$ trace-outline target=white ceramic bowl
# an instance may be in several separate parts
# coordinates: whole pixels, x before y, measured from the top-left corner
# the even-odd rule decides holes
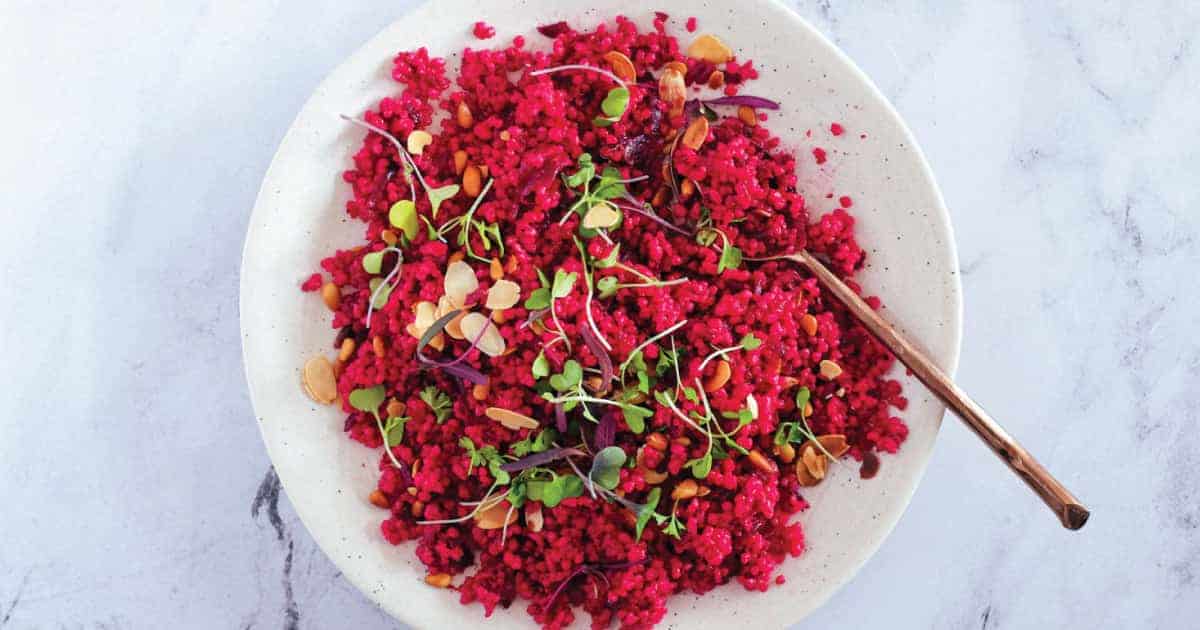
[[[321,84],[296,118],[265,177],[248,230],[241,279],[241,317],[245,363],[251,395],[266,446],[288,496],[316,541],[350,581],[395,617],[419,628],[467,627],[482,623],[482,607],[459,605],[456,594],[427,587],[410,545],[393,547],[379,535],[380,512],[365,500],[375,484],[380,453],[351,442],[342,432],[343,414],[333,407],[316,407],[302,392],[297,371],[309,356],[329,351],[333,332],[320,299],[300,292],[297,285],[332,249],[358,244],[363,229],[347,220],[343,208],[350,192],[340,177],[364,134],[338,119],[340,113],[358,114],[397,89],[388,72],[396,51],[424,46],[456,65],[460,49],[501,44],[522,33],[530,46],[545,47],[549,41],[535,32],[536,25],[566,19],[579,29],[623,13],[647,27],[655,9],[671,13],[670,29],[686,45],[691,36],[682,28],[685,17],[697,16],[700,30],[720,35],[744,59],[753,59],[762,76],[745,91],[783,102],[768,124],[802,155],[802,183],[814,215],[833,208],[825,193],[852,196],[860,243],[869,251],[868,265],[858,278],[869,293],[883,297],[886,317],[920,343],[951,374],[957,363],[961,324],[961,303],[955,250],[948,216],[933,177],[913,138],[886,99],[838,49],[789,9],[766,0],[747,0],[737,3],[664,0],[653,7],[629,0],[593,0],[579,7],[553,0],[436,0],[391,25],[357,51]],[[810,549],[782,565],[787,584],[754,594],[733,583],[701,597],[685,594],[671,599],[664,627],[784,627],[801,619],[850,579],[891,530],[906,506],[930,455],[944,409],[919,384],[896,369],[911,404],[902,415],[911,431],[899,455],[885,456],[879,476],[862,482],[854,466],[840,466],[829,481],[806,494],[814,507],[800,516]],[[522,601],[485,622],[489,629],[532,627]],[[479,18],[495,26],[497,38],[482,43],[469,36],[470,25]],[[807,154],[817,143],[829,150],[829,160],[819,171]],[[835,139],[827,130],[834,121],[844,124],[848,133]]]

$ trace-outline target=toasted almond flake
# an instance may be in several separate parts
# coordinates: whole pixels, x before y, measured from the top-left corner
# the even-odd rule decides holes
[[[701,59],[710,63],[717,64],[725,63],[733,58],[733,51],[717,37],[709,33],[696,38],[689,47],[687,51],[688,56],[695,59]]]
[[[513,430],[538,428],[539,424],[536,420],[522,414],[498,407],[488,407],[484,413],[488,417],[500,423],[506,427]]]
[[[802,448],[800,457],[795,462],[795,472],[799,485],[803,487],[811,487],[820,483],[821,479],[814,477],[805,462],[804,457],[806,453],[813,449],[806,449]]]
[[[681,114],[686,96],[686,87],[684,81],[684,74],[673,68],[668,67],[662,74],[659,81],[659,96],[664,102],[668,103],[670,115],[675,116]]]
[[[839,458],[849,451],[849,445],[845,435],[839,434],[826,434],[828,435],[817,436],[817,440],[826,451],[835,458]]]
[[[724,86],[724,73],[719,70],[714,70],[710,75],[707,81],[708,87],[712,89],[718,89]]]
[[[698,490],[697,496],[702,497],[709,495],[711,493],[711,489],[707,486],[701,485]]]
[[[501,310],[512,308],[520,300],[520,286],[516,283],[509,280],[501,279],[496,281],[488,291],[485,306],[490,309],[497,310]]]
[[[758,123],[757,115],[754,109],[746,105],[742,105],[738,107],[737,114],[740,121],[747,126],[752,127],[756,126]]]
[[[311,399],[320,404],[331,404],[336,401],[338,396],[337,387],[337,381],[333,366],[325,356],[315,356],[304,364],[302,371],[302,380],[303,388]]]
[[[809,336],[815,336],[818,330],[818,322],[815,316],[806,313],[806,314],[802,316],[799,323],[802,330]]]
[[[415,318],[413,323],[415,328],[422,334],[437,321],[437,307],[433,302],[427,301],[422,301],[415,304],[414,311]]]
[[[466,298],[478,289],[479,284],[474,271],[468,263],[460,260],[451,263],[448,267],[444,279],[444,292],[450,303],[456,308],[462,308],[465,304]]]
[[[636,71],[632,62],[627,56],[620,52],[614,50],[605,54],[603,58],[609,65],[615,75],[622,80],[628,82],[634,82],[636,79]]]
[[[490,385],[486,382],[481,384],[475,384],[472,389],[472,396],[475,400],[480,401],[486,400],[490,392]]]
[[[672,61],[664,64],[664,70],[672,70],[686,76],[688,70],[687,66],[684,62],[678,61]]]
[[[417,518],[421,518],[423,514],[423,510],[425,506],[424,502],[417,500],[411,504],[410,512],[413,517]]]
[[[462,330],[461,325],[462,321],[470,312],[464,310],[448,322],[444,330],[451,338],[459,340],[465,339],[466,337]]]
[[[775,454],[786,464],[790,464],[795,460],[796,454],[795,447],[788,443],[775,446]]]
[[[833,380],[843,373],[843,369],[836,363],[829,360],[822,360],[819,364],[819,375],[827,380]]]
[[[695,192],[695,183],[689,178],[684,178],[681,182],[679,187],[680,189],[680,199],[685,200],[690,199]]]
[[[394,245],[398,242],[399,238],[397,233],[390,229],[385,229],[381,231],[380,237],[388,246]]]
[[[504,272],[507,274],[512,274],[516,272],[519,267],[519,261],[515,255],[510,255],[504,265]]]
[[[445,573],[439,573],[425,576],[425,582],[429,585],[438,588],[447,588],[451,583],[452,579],[450,575]]]
[[[377,507],[385,509],[390,507],[390,503],[385,494],[380,489],[375,489],[369,495],[368,499],[371,504]]]
[[[322,286],[321,291],[322,298],[325,304],[331,311],[335,311],[339,309],[341,302],[341,296],[340,289],[333,282],[328,282]]]
[[[668,474],[665,472],[660,472],[643,467],[639,469],[645,481],[648,485],[658,485],[664,482],[668,478]]]
[[[489,264],[489,276],[494,281],[502,279],[504,276],[504,270],[503,265],[498,258],[493,257]]]
[[[646,445],[655,450],[661,451],[665,451],[668,445],[667,437],[660,432],[655,432],[648,435],[646,439]]]
[[[536,502],[528,502],[525,507],[525,518],[526,524],[530,532],[536,533],[541,531],[544,526],[544,521],[541,504]]]
[[[473,115],[468,105],[464,102],[459,102],[456,109],[456,121],[461,128],[468,128],[472,127],[474,122]]]
[[[472,340],[479,339],[477,346],[481,352],[492,357],[500,356],[505,351],[506,345],[505,340],[496,326],[491,323],[487,317],[479,313],[473,312],[463,317],[460,326],[465,339]]]
[[[414,155],[421,155],[426,147],[433,141],[432,135],[423,130],[414,130],[409,135],[406,142],[408,152]]]
[[[467,165],[469,156],[465,150],[459,149],[454,152],[453,157],[453,161],[456,175],[462,175]]]
[[[703,144],[707,138],[709,131],[709,124],[708,119],[704,116],[697,116],[689,124],[685,131],[681,141],[684,146],[697,151]]]
[[[748,458],[751,464],[757,469],[762,472],[769,473],[773,473],[777,471],[777,467],[775,463],[764,455],[761,451],[755,449],[750,451]]]
[[[430,340],[428,345],[438,351],[444,350],[445,345],[445,333],[439,333]]]
[[[439,297],[437,305],[436,318],[439,319],[455,309],[454,305],[452,304],[447,296],[443,295]]]
[[[422,331],[417,328],[415,324],[411,323],[406,326],[406,332],[411,336],[415,338],[420,339],[423,333]]]
[[[823,453],[819,453],[812,445],[806,445],[802,450],[801,457],[801,461],[811,477],[817,480],[823,480],[827,470],[828,460]]]
[[[511,140],[511,132],[507,129],[503,129],[505,130],[500,131],[499,136],[501,140],[506,142]]]
[[[672,491],[671,498],[677,501],[689,499],[694,497],[698,494],[699,487],[698,483],[692,479],[685,479],[677,485]]]
[[[496,325],[504,324],[507,320],[504,310],[494,310],[491,314],[491,319]],[[511,351],[514,348],[510,348]]]
[[[475,514],[474,518],[477,527],[487,530],[499,529],[516,521],[517,515],[517,511],[513,509],[510,503],[506,499],[498,502],[492,506]]]
[[[603,229],[610,228],[616,225],[622,216],[611,204],[604,203],[592,206],[583,217],[582,226],[588,229]]]
[[[713,374],[707,380],[703,382],[703,388],[706,393],[713,393],[723,388],[730,379],[732,373],[730,364],[726,360],[722,359],[716,362]]]
[[[388,417],[399,417],[403,416],[406,410],[406,405],[402,402],[393,398],[387,405],[385,409]]]
[[[468,165],[464,171],[462,177],[462,189],[465,194],[472,199],[478,197],[482,190],[483,178],[486,176],[481,169],[481,168],[475,165]]]
[[[349,360],[352,358],[357,345],[353,337],[346,337],[343,341],[339,351],[338,360],[344,362]]]

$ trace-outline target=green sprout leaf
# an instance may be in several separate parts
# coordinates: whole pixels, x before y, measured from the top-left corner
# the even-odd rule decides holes
[[[811,397],[811,391],[806,387],[800,387],[795,396],[795,402],[797,411],[802,414],[805,407],[809,402]]]
[[[544,378],[550,374],[550,365],[543,349],[538,355],[533,362],[531,369],[532,374],[535,379],[539,379]]]
[[[432,216],[436,219],[441,205],[444,201],[456,196],[460,190],[460,186],[456,184],[452,184],[437,188],[427,189],[426,193],[430,203]]]
[[[437,424],[441,424],[448,418],[452,411],[453,404],[449,396],[436,387],[431,385],[426,387],[420,392],[419,397],[435,413],[437,420]]]
[[[593,118],[592,122],[594,126],[603,128],[610,126],[615,123],[621,119],[614,117],[602,117],[598,116]]]
[[[669,521],[663,528],[664,533],[677,539],[681,539],[683,530],[683,524],[681,520],[677,518],[673,510]]]
[[[645,419],[653,416],[654,412],[644,408],[633,405],[622,406],[622,411],[624,419],[630,430],[636,434],[641,434],[645,429]]]
[[[376,310],[383,309],[386,305],[393,289],[393,285],[387,285],[380,289],[379,287],[383,282],[383,278],[372,278],[368,284],[370,292],[374,296],[371,302],[371,306]]]
[[[697,479],[704,479],[710,474],[713,463],[713,456],[711,451],[700,458],[691,460],[685,464],[685,467],[690,467],[693,475]]]
[[[536,310],[549,308],[551,301],[551,293],[549,289],[545,288],[539,288],[534,290],[524,304],[524,308],[528,310]]]
[[[742,264],[742,251],[737,247],[726,241],[718,262],[718,273],[722,273],[729,269],[737,269]]]
[[[741,347],[745,350],[751,351],[756,349],[761,346],[762,340],[755,337],[753,333],[749,333],[742,338],[740,342]]]
[[[603,259],[597,259],[593,261],[594,268],[605,269],[613,267],[617,264],[620,251],[620,245],[618,242]]]
[[[379,251],[366,254],[362,260],[362,267],[367,273],[374,274],[379,274],[381,271],[385,251]]]
[[[656,509],[661,497],[661,488],[655,486],[649,493],[647,497],[647,502],[641,506],[637,513],[636,532],[636,540],[640,541],[640,538],[648,522],[653,518],[660,523],[666,519],[661,515],[657,514]]]
[[[553,428],[547,428],[539,432],[532,445],[532,452],[536,453],[543,452],[551,448],[558,436],[557,431]]]
[[[620,480],[620,470],[626,460],[626,454],[619,446],[609,446],[597,453],[593,459],[589,477],[595,483],[609,490],[615,489]]]
[[[385,440],[388,447],[393,447],[399,444],[403,441],[405,425],[410,419],[409,417],[399,417],[393,416],[389,417],[384,427]]]
[[[601,109],[605,115],[611,118],[620,118],[626,112],[630,98],[630,93],[628,89],[624,87],[617,87],[610,90],[601,104]]]
[[[579,170],[566,178],[567,185],[573,188],[579,187],[594,178],[595,173],[595,169],[590,153],[582,153],[577,160]]]
[[[619,281],[615,276],[606,276],[597,280],[596,287],[600,298],[605,299],[617,293]]]
[[[562,392],[574,389],[578,386],[582,379],[582,366],[574,359],[565,361],[562,373],[551,376],[549,382],[551,386],[556,390]]]
[[[560,269],[555,272],[551,293],[553,299],[560,299],[569,295],[577,280],[578,276],[577,272],[566,272]]]
[[[382,384],[369,388],[362,388],[353,390],[350,394],[348,400],[349,404],[355,409],[361,411],[374,414],[378,412],[378,408],[382,403],[386,396],[386,392],[385,388]]]
[[[393,204],[389,211],[389,221],[392,226],[401,230],[409,241],[415,239],[418,233],[420,226],[415,205],[411,200],[401,200]]]

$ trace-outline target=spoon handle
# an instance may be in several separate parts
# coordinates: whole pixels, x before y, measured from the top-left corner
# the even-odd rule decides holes
[[[1057,515],[1064,527],[1078,531],[1087,521],[1091,513],[1065,487],[926,356],[904,337],[823,264],[808,252],[803,251],[786,257],[803,265],[850,310],[853,315],[939,398],[945,403],[1020,477],[1026,482]]]

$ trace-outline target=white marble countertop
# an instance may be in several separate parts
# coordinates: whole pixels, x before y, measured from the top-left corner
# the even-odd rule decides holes
[[[275,147],[309,91],[340,60],[413,3],[399,0],[278,2],[16,2],[0,5],[0,197],[0,342],[0,373],[0,628],[390,628],[396,625],[347,583],[313,543],[280,491],[255,426],[242,374],[237,314],[238,268],[247,215]],[[796,8],[846,50],[897,105],[929,156],[954,216],[965,288],[965,338],[959,380],[1092,507],[1095,516],[1081,533],[1068,533],[958,422],[947,420],[926,478],[895,532],[854,581],[800,627],[1005,628],[1186,628],[1200,616],[1200,449],[1196,447],[1200,346],[1196,333],[1200,239],[1197,3],[1167,0],[1142,3],[903,2],[795,0]]]

